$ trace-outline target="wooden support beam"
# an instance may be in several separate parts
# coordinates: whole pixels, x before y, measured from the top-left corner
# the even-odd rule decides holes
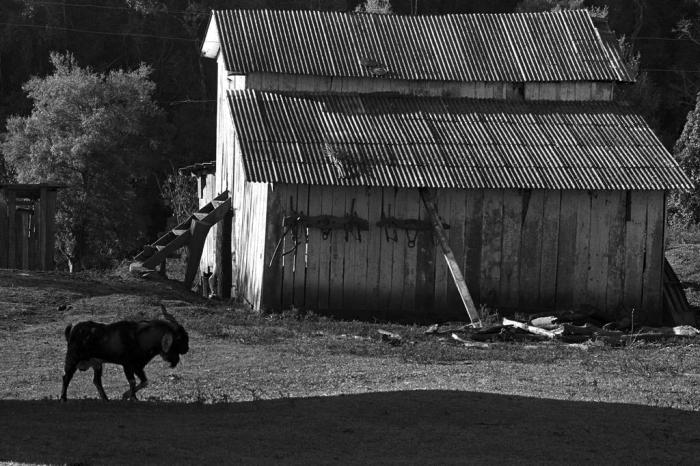
[[[191,288],[196,274],[199,268],[200,261],[207,235],[211,226],[194,220],[190,229],[190,240],[187,246],[188,250],[188,257],[184,283],[185,287]]]
[[[448,268],[459,293],[463,304],[473,325],[479,329],[482,325],[478,313],[462,273],[450,247],[444,230],[436,209],[432,193],[425,189],[420,189],[421,197],[428,213],[433,229],[435,235],[443,252]]]

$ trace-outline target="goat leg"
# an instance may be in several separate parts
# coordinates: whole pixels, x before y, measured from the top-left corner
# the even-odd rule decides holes
[[[124,399],[131,398],[136,399],[136,393],[140,390],[148,386],[148,381],[145,373],[142,368],[134,371],[136,375],[140,380],[139,384],[132,386],[130,382],[131,388],[125,392],[122,397]]]
[[[64,373],[62,381],[62,390],[61,394],[60,399],[63,402],[67,401],[67,389],[69,385],[71,380],[77,369],[77,363],[67,356],[66,355],[66,359]]]
[[[93,379],[94,386],[95,385],[102,400],[107,401],[109,400],[103,388],[102,383],[102,379],[103,367],[101,363],[97,363],[93,365],[94,374]]]
[[[124,372],[130,387],[130,389],[123,393],[122,399],[137,400],[136,393],[137,389],[134,374],[134,368],[124,366]]]

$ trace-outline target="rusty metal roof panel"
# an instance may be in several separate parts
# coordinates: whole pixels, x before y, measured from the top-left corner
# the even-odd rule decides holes
[[[626,69],[614,36],[605,22],[593,21],[586,10],[539,13],[411,16],[308,11],[242,10],[215,10],[213,14],[213,25],[217,30],[226,69],[233,73],[263,72],[306,75],[453,81],[502,82],[601,81],[633,81]]]
[[[248,180],[257,181],[336,185],[414,187],[587,189],[688,189],[692,184],[646,123],[629,109],[612,102],[547,102],[458,99],[380,95],[351,95],[287,94],[246,90],[229,92],[228,100]]]

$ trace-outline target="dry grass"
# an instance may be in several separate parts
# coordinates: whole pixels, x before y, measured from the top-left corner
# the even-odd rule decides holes
[[[628,424],[620,416],[638,420],[617,442],[618,446],[653,435],[677,418],[682,435],[674,440],[679,463],[700,445],[684,413],[700,411],[697,387],[700,382],[700,346],[694,341],[672,342],[667,345],[636,343],[620,350],[594,344],[583,349],[556,343],[501,343],[487,349],[465,348],[446,336],[424,335],[425,327],[354,321],[348,322],[292,311],[275,315],[258,315],[227,304],[203,301],[169,282],[136,280],[120,273],[70,275],[0,271],[0,348],[0,427],[0,461],[81,462],[134,463],[134,450],[151,464],[171,461],[151,446],[160,442],[178,445],[179,462],[219,462],[223,459],[247,462],[330,462],[341,458],[377,462],[462,462],[465,452],[451,450],[462,429],[468,429],[473,462],[485,462],[494,451],[481,448],[504,436],[520,453],[511,455],[499,450],[506,462],[522,459],[561,462],[561,456],[536,450],[527,426],[511,419],[510,411],[537,420],[545,409],[550,415],[538,429],[558,431],[557,444],[575,445],[581,458],[593,459],[608,441],[597,444],[597,430],[605,423]],[[156,359],[146,369],[152,384],[140,395],[146,403],[131,405],[118,402],[105,405],[93,401],[97,395],[88,373],[78,373],[69,390],[69,403],[63,407],[54,401],[60,391],[65,324],[87,319],[102,321],[156,316],[163,301],[191,333],[191,351],[175,370]],[[119,368],[107,365],[104,383],[107,393],[114,398],[127,388]],[[611,461],[639,460],[669,451],[631,450]],[[401,334],[404,343],[395,347],[379,340],[380,328]],[[97,444],[112,435],[121,440],[100,453]],[[403,446],[404,450],[389,457],[385,445]],[[307,440],[277,431],[286,425]],[[180,433],[181,419],[187,419],[188,426]],[[419,417],[404,419],[406,409]],[[85,447],[76,447],[78,433]]]

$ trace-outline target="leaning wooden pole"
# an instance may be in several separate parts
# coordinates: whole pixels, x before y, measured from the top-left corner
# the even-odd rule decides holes
[[[425,189],[421,189],[420,194],[430,218],[435,236],[438,240],[451,275],[459,293],[464,306],[474,327],[480,328],[482,325],[476,308],[463,275],[459,268],[458,264],[450,247],[441,221],[438,215],[432,193]]]

